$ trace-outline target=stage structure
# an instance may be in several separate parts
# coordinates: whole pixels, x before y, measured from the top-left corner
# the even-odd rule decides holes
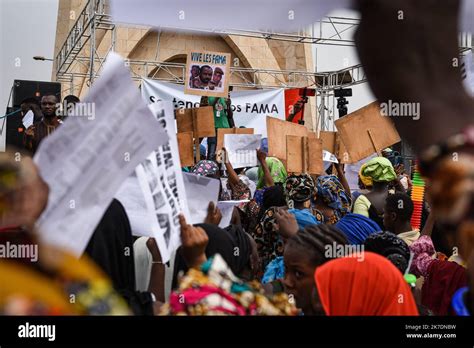
[[[109,52],[115,51],[119,40],[117,33],[120,27],[113,22],[110,15],[108,2],[104,0],[83,0],[82,10],[76,15],[74,10],[75,21],[57,52],[54,63],[55,79],[66,87],[69,94],[75,94],[90,86],[99,75]],[[238,66],[230,67],[231,78],[235,76],[239,82],[231,83],[235,87],[245,89],[310,87],[316,89],[318,102],[314,103],[316,115],[313,130],[333,130],[337,112],[334,89],[345,88],[366,82],[366,78],[361,65],[355,65],[336,71],[322,72],[295,70],[253,68]],[[209,31],[188,29],[188,33],[210,34],[220,38],[239,37],[287,43],[344,46],[354,46],[354,42],[345,38],[343,34],[355,30],[359,22],[357,18],[333,17],[324,17],[308,30],[303,30],[296,34],[241,30],[223,30]],[[130,67],[134,79],[139,85],[143,77],[182,84],[185,76],[185,62],[170,62],[153,60],[127,59],[126,62]],[[460,50],[461,54],[465,54],[473,48],[472,34],[462,33],[459,38]],[[161,33],[172,32],[174,28],[160,28],[153,31],[158,32],[155,57],[158,57]],[[99,51],[98,46],[104,41],[108,44]],[[142,30],[152,31],[151,27]]]

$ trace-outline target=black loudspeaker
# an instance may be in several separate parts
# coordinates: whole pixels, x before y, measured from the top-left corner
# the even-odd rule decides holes
[[[8,107],[6,111],[9,116],[5,118],[0,120],[0,133],[2,136],[6,133],[6,145],[7,151],[12,145],[14,148],[21,149],[23,146],[23,133],[24,131],[22,123],[22,114],[19,107]]]
[[[32,81],[26,80],[14,80],[13,89],[13,107],[20,107],[21,102],[25,99],[33,97],[40,101],[42,96],[51,94],[56,96],[59,103],[61,100],[61,83],[55,82]]]

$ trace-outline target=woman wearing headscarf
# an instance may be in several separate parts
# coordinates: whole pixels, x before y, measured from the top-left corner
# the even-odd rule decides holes
[[[317,178],[315,184],[316,188],[314,196],[314,205],[313,214],[317,217],[321,217],[324,223],[334,224],[350,211],[352,200],[351,196],[347,194],[347,192],[336,175],[324,175]]]
[[[285,193],[287,204],[289,208],[288,212],[294,215],[300,228],[303,228],[309,225],[321,223],[313,213],[311,209],[311,198],[313,195],[315,188],[313,178],[309,175],[304,173],[302,174],[293,174],[288,177],[285,183]]]
[[[266,266],[274,259],[283,255],[283,242],[278,232],[278,225],[276,219],[276,215],[277,207],[271,207],[265,211],[254,231],[253,237],[257,245],[257,249],[260,259],[262,267],[262,271],[265,270]]]
[[[356,257],[346,257],[330,261],[316,269],[314,276],[316,286],[313,298],[313,307],[314,311],[330,316],[405,316],[418,315],[417,307],[410,289],[399,270],[384,257],[370,252],[365,252],[363,263]]]
[[[348,213],[334,225],[345,234],[350,244],[363,244],[368,237],[374,233],[381,231],[381,228],[372,220],[362,215],[350,213]]]
[[[354,203],[353,212],[370,218],[376,222],[379,226],[383,227],[383,211],[386,200],[389,193],[389,185],[392,181],[397,180],[397,176],[391,163],[386,157],[374,157],[363,165],[360,170],[361,177],[367,177],[371,179],[373,184],[372,189],[369,193],[365,194],[359,196]]]

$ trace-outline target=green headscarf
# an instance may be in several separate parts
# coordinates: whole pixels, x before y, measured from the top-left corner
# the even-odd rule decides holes
[[[272,157],[266,157],[266,163],[269,168],[272,177],[275,184],[278,183],[285,183],[287,176],[287,172],[284,165],[278,158]],[[264,187],[264,175],[263,170],[260,165],[258,171],[258,176],[257,189],[260,189]]]
[[[383,157],[375,157],[364,164],[361,168],[361,175],[372,178],[373,181],[378,182],[389,182],[395,180],[397,176],[393,167],[391,163],[387,158]]]

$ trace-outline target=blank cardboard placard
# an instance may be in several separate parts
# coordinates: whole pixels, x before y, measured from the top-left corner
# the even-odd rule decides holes
[[[400,137],[395,127],[390,119],[381,115],[379,106],[377,102],[374,102],[342,118],[335,121],[336,126],[339,134],[349,156],[350,163],[354,163],[370,155],[375,152],[379,152],[383,149],[392,145],[400,141]]]
[[[287,147],[286,152],[287,159],[286,166],[288,172],[298,173],[321,174],[323,170],[322,141],[319,139],[312,137],[305,137],[290,135],[286,135],[286,143]]]
[[[349,153],[348,153],[339,133],[336,132],[335,151],[336,158],[338,159],[339,163],[343,164],[352,163],[350,157]]]
[[[322,174],[324,170],[323,160],[322,145],[322,140],[309,137],[308,140],[308,165],[307,170],[309,174]]]
[[[342,141],[338,132],[330,131],[320,131],[319,137],[322,141],[322,149],[328,151],[336,156],[336,157],[340,163],[351,163],[349,155],[346,151],[344,144]]]
[[[178,133],[189,132],[193,132],[193,109],[180,109],[175,111],[175,115],[177,124],[177,127]]]
[[[193,109],[195,114],[196,130],[198,137],[212,137],[216,136],[215,130],[214,115],[212,106],[207,106]]]
[[[195,164],[193,146],[194,148],[193,133],[191,132],[184,132],[180,133],[177,133],[177,137],[179,153],[181,165],[183,167],[192,166]]]
[[[290,135],[286,135],[286,156],[287,160],[286,167],[288,173],[292,172],[297,173],[301,173],[305,172],[304,164],[305,146],[304,141],[305,137]]]
[[[254,134],[254,129],[252,128],[220,128],[218,129],[217,130],[217,145],[216,152],[222,149],[224,141],[224,138],[225,134]]]
[[[193,135],[198,138],[207,137],[215,137],[215,129],[213,109],[212,106],[207,106],[205,107],[196,108],[188,109],[181,109],[175,111],[178,133],[187,132],[193,132]]]
[[[304,137],[308,136],[308,131],[305,126],[271,117],[267,117],[266,121],[267,125],[268,147],[268,155],[272,157],[277,157],[285,163],[287,159],[287,147],[286,140],[287,135],[292,135],[297,136]]]
[[[336,133],[338,132],[328,131],[320,131],[319,136],[319,137],[322,141],[322,144],[323,150],[329,151],[330,153],[335,154],[336,146]]]

